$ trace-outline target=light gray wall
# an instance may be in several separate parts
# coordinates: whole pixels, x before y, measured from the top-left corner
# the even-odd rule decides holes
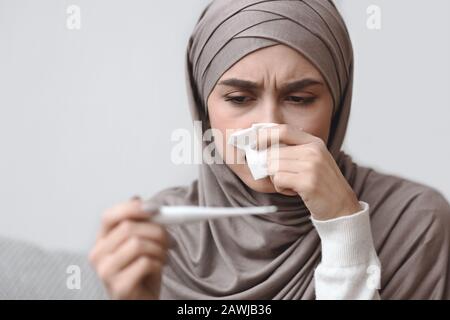
[[[184,72],[185,49],[188,37],[207,0],[172,1],[42,0],[0,0],[0,234],[33,241],[44,246],[88,251],[92,244],[103,210],[136,194],[146,197],[165,187],[189,183],[196,175],[196,167],[175,166],[170,162],[171,132],[180,127],[189,128],[190,120],[185,93]],[[447,140],[450,135],[449,117],[450,79],[450,2],[445,0],[414,1],[408,0],[348,0],[341,4],[351,32],[356,53],[356,71],[353,111],[345,147],[358,162],[429,184],[441,190],[450,198],[450,153]],[[374,32],[366,28],[366,8],[371,4],[378,4],[382,10],[382,29]],[[68,30],[66,26],[66,9],[71,3],[81,7],[81,30]]]
[[[353,41],[356,63],[354,93],[351,121],[345,147],[359,163],[367,164],[389,173],[399,174],[414,180],[428,184],[440,190],[450,199],[450,124],[450,1],[442,0],[432,0],[425,2],[417,0],[342,0],[341,4]],[[378,5],[382,11],[382,23],[381,30],[369,30],[366,26],[367,15],[366,8],[373,4]]]

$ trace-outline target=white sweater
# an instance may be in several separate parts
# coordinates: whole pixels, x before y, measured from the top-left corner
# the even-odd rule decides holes
[[[363,209],[355,214],[323,221],[310,218],[317,231],[321,240],[322,259],[314,273],[316,300],[332,299],[336,300],[347,299],[380,299],[378,291],[380,287],[381,265],[374,247],[369,216],[369,205],[365,202],[359,201]]]

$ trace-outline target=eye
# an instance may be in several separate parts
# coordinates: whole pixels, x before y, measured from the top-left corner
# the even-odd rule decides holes
[[[290,101],[294,103],[295,104],[302,105],[304,106],[312,104],[316,99],[316,97],[309,97],[293,96],[289,96],[285,99],[288,101]]]
[[[225,98],[225,101],[230,101],[231,103],[238,104],[244,104],[249,101],[253,99],[252,98],[247,96],[230,96]]]

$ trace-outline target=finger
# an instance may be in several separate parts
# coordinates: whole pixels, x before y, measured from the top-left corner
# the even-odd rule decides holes
[[[277,192],[291,195],[295,193],[296,194],[298,193],[297,186],[296,182],[300,179],[299,178],[297,174],[288,172],[277,172],[271,178],[274,186],[277,191]]]
[[[145,255],[149,256],[160,261],[164,264],[166,262],[167,254],[167,248],[163,247],[157,242],[152,240],[135,237],[125,242],[117,251],[113,253],[116,263],[117,270],[121,270],[127,265],[140,256]]]
[[[274,185],[276,190],[290,189],[294,190],[297,194],[301,195],[304,201],[308,201],[308,197],[319,191],[319,181],[324,181],[323,176],[322,178],[315,174],[301,174],[301,178],[298,174],[287,172],[280,172],[275,173],[272,177],[272,181]],[[329,176],[327,173],[323,173],[324,177]],[[311,172],[310,170],[307,171]]]
[[[98,260],[101,257],[114,251],[123,243],[128,239],[132,237],[141,237],[158,242],[162,247],[167,248],[169,244],[168,235],[164,227],[158,224],[149,222],[138,222],[130,220],[126,220],[115,227],[108,235],[101,239],[99,241],[90,254],[90,260],[94,262]]]
[[[278,172],[282,172],[299,173],[304,170],[308,163],[308,161],[293,159],[268,159],[267,165],[267,170],[269,175],[273,175]]]
[[[320,142],[314,142],[309,144],[292,146],[276,147],[270,147],[267,151],[267,161],[274,161],[278,159],[302,160],[303,161],[321,160],[325,154],[329,152],[321,150],[327,148],[324,146],[322,147]]]
[[[123,203],[119,204],[107,210],[104,215],[102,219],[102,225],[99,234],[99,238],[103,237],[121,221],[127,219],[143,219],[141,220],[149,219],[154,211],[148,212],[147,210],[143,211],[143,203],[141,199],[136,199]]]
[[[114,293],[117,298],[121,299],[132,296],[133,291],[137,289],[143,279],[148,275],[153,274],[160,278],[163,265],[157,260],[152,259],[149,257],[143,256],[134,261],[133,263],[118,274],[115,278],[113,285],[111,286]],[[154,295],[158,294],[155,291]]]
[[[135,237],[130,239],[123,244],[114,252],[104,258],[96,269],[103,279],[110,279],[141,256],[148,256],[159,261],[164,264],[166,260],[166,251],[157,243],[153,241]]]
[[[258,149],[263,149],[275,144],[298,145],[306,144],[316,142],[319,138],[305,131],[301,128],[290,125],[284,124],[280,124],[273,127],[266,128],[262,128],[258,130],[257,139],[257,143]]]

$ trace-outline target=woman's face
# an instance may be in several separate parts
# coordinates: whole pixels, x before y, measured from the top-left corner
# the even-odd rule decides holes
[[[285,45],[277,45],[258,50],[244,57],[223,74],[209,96],[207,102],[210,122],[213,129],[220,130],[222,139],[215,138],[216,149],[233,172],[247,185],[255,191],[270,193],[276,192],[270,178],[254,180],[244,159],[245,153],[233,146],[226,143],[229,136],[233,131],[249,127],[254,123],[267,122],[291,125],[301,128],[305,131],[320,138],[327,144],[332,117],[333,101],[328,87],[320,72],[305,58],[295,50]],[[233,157],[227,155],[237,155],[238,161]]]

